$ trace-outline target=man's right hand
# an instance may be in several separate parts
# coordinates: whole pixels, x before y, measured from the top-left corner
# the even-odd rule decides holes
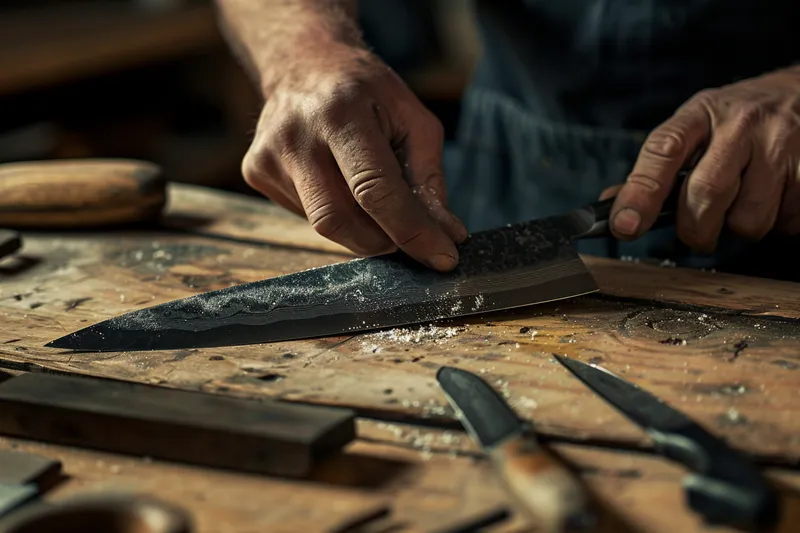
[[[378,255],[400,249],[417,260],[439,271],[450,271],[459,261],[456,245],[468,237],[466,228],[447,208],[446,190],[441,164],[443,137],[443,126],[392,70],[366,50],[342,45],[294,62],[289,74],[265,89],[267,100],[260,117],[255,136],[242,164],[243,175],[249,185],[282,206],[308,219],[317,232],[363,256]]]

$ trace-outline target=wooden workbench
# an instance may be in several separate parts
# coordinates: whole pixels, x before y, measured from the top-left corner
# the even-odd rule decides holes
[[[50,340],[117,314],[201,292],[348,259],[347,252],[313,234],[304,221],[261,201],[183,185],[173,187],[163,227],[104,233],[27,234],[21,256],[0,263],[0,367],[13,371],[54,371],[92,375],[223,394],[352,407],[360,413],[358,441],[306,481],[285,481],[7,439],[1,443],[62,459],[69,478],[52,493],[53,499],[78,491],[112,488],[141,490],[179,504],[194,514],[200,532],[326,531],[344,519],[390,500],[397,520],[409,522],[412,531],[424,531],[440,521],[504,501],[503,492],[473,444],[460,430],[433,378],[441,364],[457,365],[484,375],[580,471],[606,509],[626,525],[617,531],[692,532],[705,530],[683,504],[681,486],[684,471],[652,454],[643,433],[574,379],[551,358],[554,352],[600,363],[647,388],[763,463],[791,499],[800,485],[800,475],[793,473],[800,451],[800,285],[585,257],[601,289],[600,294],[530,308],[413,328],[299,342],[193,350],[92,354],[73,354],[43,347]],[[800,527],[794,507],[781,531]],[[521,531],[519,518],[493,531]]]

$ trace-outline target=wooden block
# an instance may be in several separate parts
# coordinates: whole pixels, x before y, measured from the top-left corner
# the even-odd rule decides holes
[[[355,438],[355,415],[351,410],[287,404],[273,401],[254,401],[117,381],[46,374],[24,374],[0,384],[0,434],[122,453],[255,473],[294,477],[304,477],[316,461],[341,448]]]

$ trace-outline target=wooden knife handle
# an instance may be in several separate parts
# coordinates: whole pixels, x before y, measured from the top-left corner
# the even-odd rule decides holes
[[[508,489],[521,508],[537,526],[537,531],[552,533],[570,531],[588,531],[596,526],[596,518],[589,508],[589,500],[577,478],[565,466],[538,444],[535,440],[522,437],[517,437],[492,450],[490,456]]]
[[[150,221],[158,218],[166,203],[166,182],[160,167],[150,162],[127,159],[77,159],[69,160],[22,162],[0,164],[0,227],[19,229],[43,229],[88,228]]]

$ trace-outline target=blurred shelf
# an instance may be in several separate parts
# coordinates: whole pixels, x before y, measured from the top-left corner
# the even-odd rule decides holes
[[[0,95],[22,92],[139,66],[156,61],[163,61],[216,46],[222,43],[215,11],[209,4],[190,5],[169,9],[145,9],[134,4],[113,4],[105,5],[76,3],[35,9],[0,11]]]

